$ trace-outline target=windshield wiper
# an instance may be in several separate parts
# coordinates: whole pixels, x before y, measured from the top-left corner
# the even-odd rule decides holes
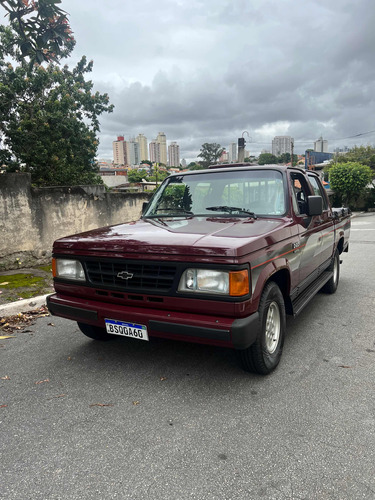
[[[176,208],[166,208],[160,209],[161,213],[156,213],[145,216],[147,218],[171,217],[175,216],[179,217],[187,215],[189,216],[193,216],[194,214],[193,212],[186,210],[182,208],[178,208],[174,207]],[[175,212],[177,213],[166,214],[162,212]]]
[[[206,207],[206,210],[218,211],[223,212],[228,212],[231,214],[235,212],[239,213],[240,214],[244,214],[249,216],[255,219],[257,219],[257,217],[255,213],[242,208],[230,206],[214,206],[210,207]]]

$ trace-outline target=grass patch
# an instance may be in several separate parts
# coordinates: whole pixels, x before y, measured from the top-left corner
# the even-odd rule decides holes
[[[52,265],[48,265],[46,266],[41,266],[37,268],[37,269],[50,273],[52,276]]]
[[[10,289],[26,287],[33,286],[37,287],[39,285],[43,285],[44,281],[44,278],[35,276],[31,274],[16,274],[12,275],[6,275],[0,276],[0,289]]]

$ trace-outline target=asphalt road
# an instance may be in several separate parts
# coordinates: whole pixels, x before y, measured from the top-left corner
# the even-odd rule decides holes
[[[144,342],[121,338],[102,344],[86,339],[72,322],[52,317],[40,318],[28,331],[16,333],[16,339],[0,340],[0,497],[8,500],[37,499],[195,499],[204,500],[275,499],[340,500],[375,499],[375,214],[353,218],[350,252],[343,255],[339,288],[335,295],[318,294],[299,318],[288,320],[288,333],[281,364],[272,375],[265,378],[240,371],[233,351],[210,347],[167,341]]]

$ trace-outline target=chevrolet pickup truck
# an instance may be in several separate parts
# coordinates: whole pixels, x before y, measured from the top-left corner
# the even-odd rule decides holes
[[[140,220],[98,229],[59,239],[53,244],[53,268],[55,293],[47,301],[51,314],[74,320],[85,335],[95,340],[106,341],[118,335],[145,341],[157,337],[214,345],[236,349],[242,369],[267,375],[278,365],[282,352],[286,328],[286,315],[298,315],[320,289],[332,295],[336,290],[339,282],[341,254],[349,249],[350,214],[342,209],[333,210],[317,173],[279,165],[257,166],[225,166],[186,172],[167,177],[144,208]]]

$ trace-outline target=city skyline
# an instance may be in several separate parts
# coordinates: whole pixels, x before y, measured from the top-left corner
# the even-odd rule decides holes
[[[114,165],[122,166],[123,165],[138,165],[144,161],[150,161],[153,163],[159,163],[173,167],[180,166],[180,147],[176,141],[170,141],[168,146],[166,136],[164,132],[159,132],[155,139],[148,142],[147,138],[143,133],[139,133],[136,137],[130,137],[126,140],[124,134],[118,135],[116,140],[112,141],[112,156]]]
[[[128,140],[124,139],[124,135],[119,135],[116,141],[113,141],[113,163],[120,165],[119,158],[124,157],[125,164],[139,164],[144,160],[149,160],[153,163],[161,163],[171,167],[180,165],[183,160],[186,164],[186,158],[180,158],[180,145],[175,141],[167,141],[166,136],[163,132],[159,132],[155,140],[148,141],[146,137],[141,133],[134,139],[129,136]],[[252,154],[246,145],[245,156],[258,156],[262,153],[271,153],[277,157],[285,153],[291,153],[292,146],[295,142],[293,137],[289,136],[275,136],[270,143],[270,148],[264,148],[257,154]],[[329,151],[327,140],[320,136],[302,153],[297,153],[294,148],[294,154],[304,154],[306,150],[312,150],[316,152],[330,152],[347,151],[350,149],[346,146]],[[227,146],[223,146],[223,152],[220,158],[220,162],[226,162],[233,163],[238,161],[238,146],[237,142],[232,142]],[[149,150],[149,154],[142,156],[140,149],[135,153],[130,153],[135,142],[139,143],[139,149],[142,142],[143,151]],[[191,161],[199,161],[199,157]],[[132,161],[135,157],[139,161]],[[163,147],[163,153],[160,151]]]
[[[328,140],[330,150],[375,142],[373,119],[375,112],[375,70],[373,51],[375,36],[372,19],[373,5],[369,0],[354,2],[308,0],[301,2],[286,0],[282,3],[246,2],[232,2],[230,10],[225,0],[173,3],[163,0],[155,5],[145,0],[123,2],[116,0],[85,2],[62,0],[60,7],[67,11],[77,44],[71,58],[63,63],[73,66],[83,54],[94,61],[93,72],[87,76],[94,83],[94,91],[107,92],[114,106],[114,113],[101,116],[98,157],[110,157],[113,138],[121,131],[139,130],[151,140],[159,129],[179,143],[181,158],[196,160],[201,144],[215,142],[227,147],[248,131],[247,147],[252,154],[258,154],[265,148],[269,149],[273,136],[294,136],[295,153],[304,153],[321,136]],[[161,11],[168,12],[168,17],[160,19]],[[159,28],[155,30],[155,19],[159,19]]]

